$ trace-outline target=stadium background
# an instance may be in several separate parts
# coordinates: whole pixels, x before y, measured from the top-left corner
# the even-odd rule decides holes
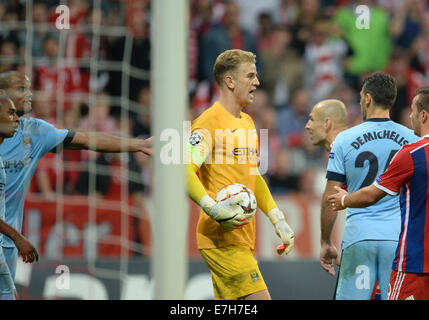
[[[269,128],[269,168],[265,178],[296,234],[296,247],[288,257],[278,257],[274,250],[279,241],[267,219],[259,213],[256,254],[274,299],[331,299],[336,281],[323,272],[318,264],[320,229],[320,197],[324,187],[327,155],[322,148],[312,146],[304,127],[313,104],[324,98],[340,98],[348,107],[350,126],[360,123],[359,89],[362,77],[379,69],[390,73],[398,80],[398,97],[391,114],[392,119],[409,126],[409,103],[416,88],[429,84],[429,14],[426,0],[337,1],[333,0],[189,0],[188,79],[189,106],[187,119],[192,120],[211,104],[218,94],[211,75],[214,58],[228,48],[242,48],[256,53],[261,85],[257,91],[254,106],[245,109],[254,119],[257,129]],[[154,182],[151,158],[141,154],[116,155],[66,150],[59,154],[48,154],[42,159],[32,181],[24,216],[24,233],[39,249],[42,261],[33,265],[18,264],[16,283],[23,299],[69,298],[98,299],[153,299],[153,287],[149,262],[152,256],[151,218],[157,213],[151,197]],[[2,0],[0,4],[0,72],[19,69],[31,76],[33,87],[33,115],[61,127],[146,138],[151,136],[151,5],[149,0],[106,0],[38,1]],[[210,275],[196,248],[194,231],[198,217],[198,208],[190,202],[188,236],[189,279],[185,298],[212,299]],[[356,32],[353,7],[357,4],[371,5],[370,29]],[[64,3],[70,10],[70,30],[58,30],[54,24],[59,15],[54,9]],[[70,290],[57,289],[58,266],[67,266],[71,273]],[[333,238],[339,248],[344,221],[341,214]]]

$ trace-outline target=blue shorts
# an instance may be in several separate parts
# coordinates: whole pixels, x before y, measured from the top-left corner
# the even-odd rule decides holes
[[[365,240],[353,244],[343,250],[335,294],[335,300],[370,300],[376,282],[378,279],[380,288],[382,300],[387,300],[388,290],[392,266],[398,242],[385,240]]]
[[[15,288],[13,278],[8,265],[6,256],[4,253],[5,248],[0,247],[0,300],[5,300],[14,299],[14,294]]]

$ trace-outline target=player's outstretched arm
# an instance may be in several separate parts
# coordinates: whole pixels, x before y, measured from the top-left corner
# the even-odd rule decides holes
[[[328,198],[333,210],[341,210],[348,207],[353,208],[362,208],[367,207],[374,204],[384,197],[387,193],[379,188],[378,188],[373,184],[350,194],[349,194],[340,188],[336,187],[337,193],[330,195]]]
[[[283,254],[281,253],[287,254],[293,249],[294,245],[294,233],[291,227],[286,222],[284,214],[277,206],[265,181],[261,175],[256,176],[256,182],[255,195],[259,208],[267,215],[274,227],[276,233],[282,241],[283,245],[279,248],[278,253]]]
[[[76,150],[84,149],[108,153],[131,152],[142,152],[148,155],[152,155],[153,136],[147,139],[129,138],[125,138],[98,132],[81,132],[77,131],[69,145],[68,143],[64,148]]]
[[[31,242],[19,232],[11,226],[4,221],[5,220],[0,219],[0,233],[4,234],[13,240],[19,252],[23,258],[24,262],[28,262],[31,263],[38,260],[39,257],[37,249],[33,246]]]

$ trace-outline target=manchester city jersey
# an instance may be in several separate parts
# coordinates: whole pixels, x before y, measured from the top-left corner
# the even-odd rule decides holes
[[[373,183],[377,177],[385,171],[396,152],[404,145],[415,142],[419,139],[411,130],[388,119],[369,119],[363,123],[342,132],[337,136],[329,156],[327,172],[327,179],[342,182],[346,181],[349,194]],[[342,245],[343,250],[357,241],[368,240],[394,240],[398,242],[401,224],[399,201],[398,196],[387,195],[377,203],[366,208],[346,208],[346,219]]]
[[[20,232],[22,229],[23,211],[25,200],[25,196],[29,186],[32,177],[39,161],[44,155],[62,143],[67,135],[68,130],[55,128],[54,126],[42,120],[33,118],[21,118],[18,130],[13,137],[5,139],[0,146],[0,153],[7,181],[5,191],[6,208],[5,213],[5,221]],[[5,235],[1,244],[4,247],[14,247],[13,241]]]
[[[2,164],[2,158],[0,157],[0,219],[5,220],[5,195],[6,177],[4,168],[1,164]],[[3,234],[0,233],[0,242],[1,244]]]

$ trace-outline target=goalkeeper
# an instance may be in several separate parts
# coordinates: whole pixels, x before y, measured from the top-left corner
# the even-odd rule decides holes
[[[244,106],[252,105],[254,98],[254,92],[259,84],[255,63],[256,56],[250,52],[235,49],[224,52],[217,57],[213,70],[215,80],[219,87],[219,100],[192,122],[188,147],[192,161],[187,167],[188,194],[202,209],[197,227],[197,245],[211,272],[215,299],[271,299],[268,289],[260,273],[254,254],[256,226],[255,218],[249,221],[242,215],[240,194],[218,203],[214,199],[218,191],[224,187],[233,183],[240,183],[247,186],[254,192],[260,209],[267,214],[285,248],[284,253],[288,255],[294,244],[294,233],[286,222],[283,214],[276,205],[266,184],[257,169],[258,144],[256,131],[253,121],[249,115],[241,111]]]

